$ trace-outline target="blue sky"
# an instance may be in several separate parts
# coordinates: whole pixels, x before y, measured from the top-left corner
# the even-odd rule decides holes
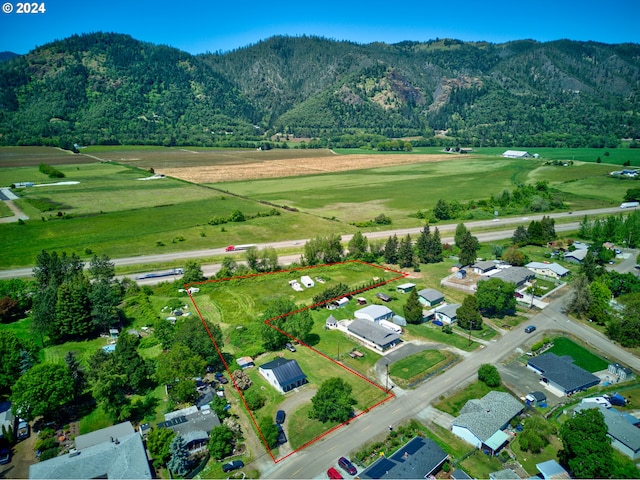
[[[584,0],[580,1],[554,0],[501,0],[486,2],[466,0],[436,2],[432,0],[381,1],[373,0],[327,0],[319,2],[269,2],[250,0],[151,1],[147,0],[109,1],[48,0],[44,2],[46,13],[17,14],[17,1],[1,1],[3,10],[10,4],[13,13],[0,13],[0,50],[24,54],[36,47],[74,34],[100,31],[126,33],[139,40],[168,45],[193,53],[228,51],[255,43],[274,35],[314,35],[363,43],[378,41],[393,43],[405,40],[425,41],[436,38],[453,38],[469,41],[486,41],[497,43],[520,39],[547,41],[565,38],[576,40],[590,40],[607,43],[640,42],[640,0]]]

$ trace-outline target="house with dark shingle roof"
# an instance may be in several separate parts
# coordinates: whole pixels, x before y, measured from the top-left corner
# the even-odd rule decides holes
[[[347,328],[347,332],[370,346],[382,351],[383,351],[394,346],[400,342],[400,334],[395,332],[376,323],[367,320],[356,318]]]
[[[482,275],[487,273],[497,268],[496,262],[492,261],[479,261],[471,265],[471,269],[476,273]]]
[[[503,431],[512,419],[523,411],[524,406],[515,398],[506,392],[491,391],[482,398],[469,400],[461,410],[460,415],[452,421],[452,433],[478,448],[487,448],[494,452],[498,451],[508,440],[509,436]]]
[[[35,479],[107,478],[112,479],[153,479],[141,434],[134,430],[130,422],[125,422],[117,425],[76,437],[76,448],[67,454],[33,464],[29,468],[29,479]]]
[[[576,412],[591,408],[596,408],[603,414],[605,423],[607,427],[607,435],[611,440],[611,445],[634,461],[640,458],[640,429],[635,426],[626,419],[623,413],[613,408],[607,409],[605,406],[597,404],[579,404],[574,411]]]
[[[307,383],[307,378],[296,361],[287,359],[281,357],[259,366],[259,373],[275,388],[282,393],[290,391]]]
[[[573,364],[573,358],[569,356],[564,356],[560,357],[550,352],[528,359],[527,367],[540,375],[543,382],[558,390],[566,395],[571,394],[578,391],[585,390],[600,383],[599,377]]]
[[[394,454],[389,457],[382,457],[360,473],[359,477],[367,479],[416,479],[425,478],[438,472],[442,465],[448,458],[448,454],[441,449],[433,440],[421,437],[415,437],[398,449]]]
[[[205,448],[209,439],[208,433],[221,424],[219,419],[215,412],[206,405],[201,408],[197,406],[192,406],[165,414],[165,421],[161,422],[156,425],[160,428],[168,428],[174,431],[186,441],[187,447],[190,452],[196,452]]]

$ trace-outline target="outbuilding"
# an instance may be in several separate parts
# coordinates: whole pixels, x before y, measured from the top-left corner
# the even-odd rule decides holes
[[[379,322],[382,320],[391,320],[394,314],[392,310],[385,306],[379,305],[369,305],[357,311],[354,314],[355,318],[360,319],[367,320],[373,322]]]
[[[303,385],[307,383],[307,378],[296,361],[287,359],[281,357],[259,366],[259,373],[277,390],[281,393],[287,392]]]

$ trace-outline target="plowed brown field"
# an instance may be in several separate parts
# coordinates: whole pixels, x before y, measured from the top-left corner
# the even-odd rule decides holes
[[[342,156],[338,155],[319,158],[305,158],[269,159],[261,160],[253,159],[235,163],[222,165],[203,165],[174,168],[167,166],[155,172],[196,183],[211,183],[257,179],[285,177],[357,170],[416,163],[464,160],[468,156],[446,154],[438,155],[424,154],[391,154],[387,155],[381,154],[368,155],[364,154]]]

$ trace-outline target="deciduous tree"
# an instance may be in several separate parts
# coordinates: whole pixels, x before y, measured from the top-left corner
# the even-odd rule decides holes
[[[515,291],[515,284],[495,278],[491,278],[488,280],[478,282],[476,294],[479,309],[487,316],[501,316],[514,311],[516,304],[516,300],[514,295]]]
[[[352,388],[349,384],[339,377],[332,377],[323,382],[312,399],[312,408],[309,413],[309,417],[324,422],[334,422],[341,423],[346,421],[353,415],[353,405],[357,404],[356,399],[351,396]]]
[[[53,363],[43,363],[34,366],[22,375],[13,386],[11,398],[13,413],[29,421],[39,416],[50,418],[58,413],[60,409],[73,399],[73,381],[68,368],[65,364]]]

